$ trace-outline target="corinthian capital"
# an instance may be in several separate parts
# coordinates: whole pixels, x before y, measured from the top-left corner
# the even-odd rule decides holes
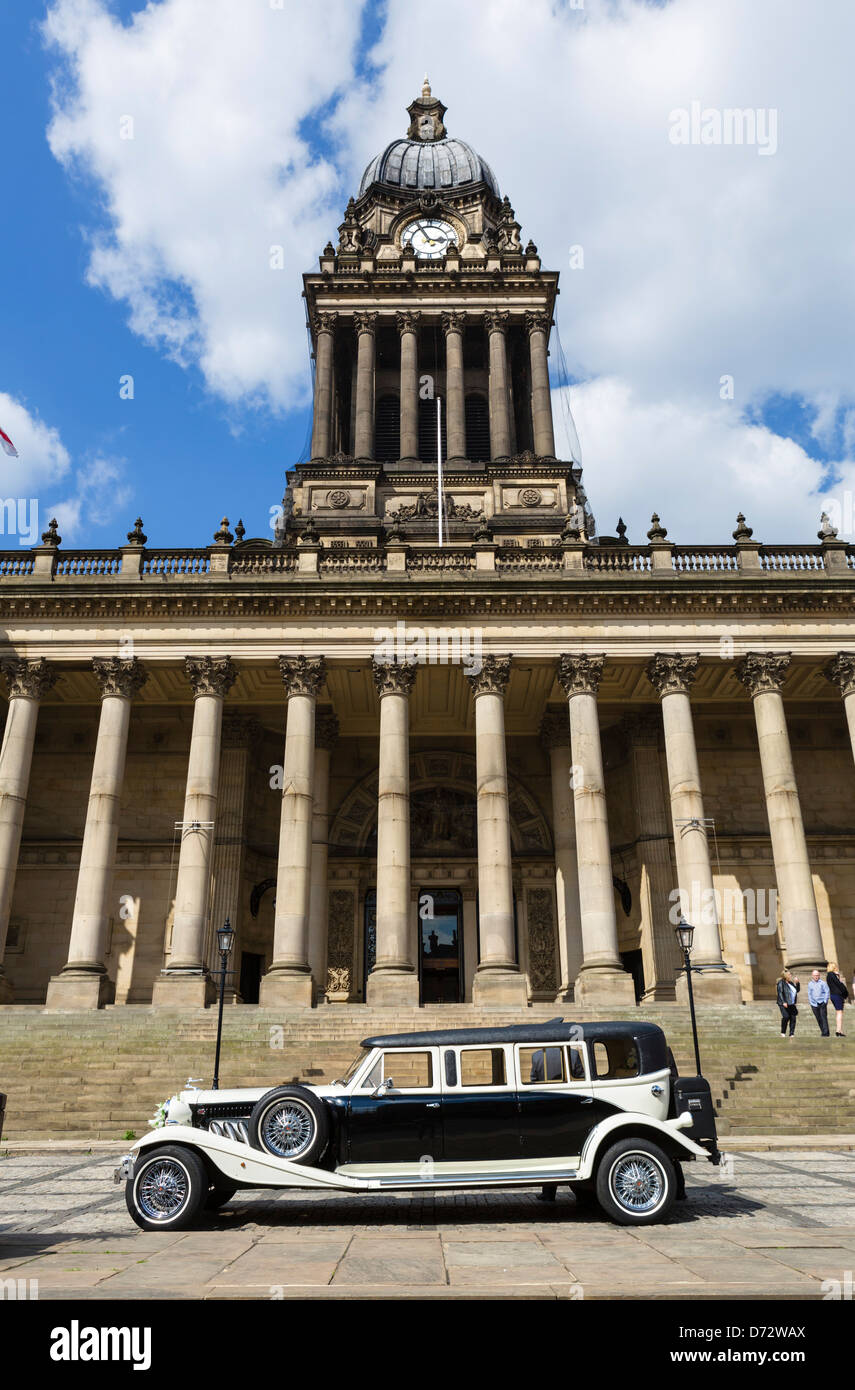
[[[312,327],[316,335],[322,333],[333,333],[334,331],[338,315],[336,311],[316,311],[312,316]]]
[[[484,314],[484,322],[488,334],[495,332],[499,332],[504,333],[507,328],[510,316],[508,310],[487,310]]]
[[[418,331],[421,314],[419,310],[397,311],[395,318],[399,334],[410,333],[414,333]]]
[[[390,662],[386,663],[373,661],[372,666],[372,672],[374,681],[379,697],[391,694],[409,695],[413,687],[416,675],[417,667],[414,662]]]
[[[749,652],[743,658],[736,668],[736,674],[753,698],[764,693],[780,693],[791,658],[790,653]]]
[[[354,314],[354,326],[357,337],[364,333],[374,336],[376,331],[376,327],[378,315],[375,311],[359,311]]]
[[[503,695],[510,677],[511,665],[511,656],[486,655],[483,659],[481,670],[466,674],[475,697],[485,694]]]
[[[129,658],[111,657],[109,658],[92,658],[92,668],[100,686],[102,699],[108,696],[119,696],[129,699],[134,698],[148,678],[148,673],[142,662],[136,657]]]
[[[824,668],[824,674],[830,682],[837,685],[843,698],[855,693],[855,652],[844,651],[837,654]]]
[[[339,734],[339,721],[334,711],[330,708],[317,710],[315,724],[315,746],[332,752],[338,740]]]
[[[453,332],[462,332],[465,326],[467,314],[465,310],[450,310],[442,312],[441,319],[443,329],[446,334]]]
[[[224,698],[233,684],[237,676],[237,670],[230,657],[217,658],[209,657],[185,657],[185,671],[192,688],[194,697],[213,695]]]
[[[573,655],[565,654],[559,658],[557,674],[559,681],[568,697],[581,694],[597,695],[605,660],[605,654],[583,654]]]
[[[2,669],[8,683],[9,698],[23,697],[39,700],[52,688],[60,674],[56,667],[51,665],[46,658],[27,659],[9,657],[2,660]]]
[[[280,656],[279,661],[280,670],[287,697],[294,695],[304,695],[316,697],[326,677],[326,661],[324,657],[306,657],[301,655],[296,657]]]
[[[659,695],[660,699],[669,694],[680,693],[688,695],[691,685],[695,678],[700,658],[699,654],[656,653],[647,666],[647,676]]]
[[[529,334],[536,332],[541,332],[548,336],[551,325],[551,318],[549,314],[543,311],[526,311],[524,318],[526,329]]]

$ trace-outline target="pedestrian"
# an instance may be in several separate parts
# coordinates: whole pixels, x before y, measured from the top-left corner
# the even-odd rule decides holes
[[[845,1003],[849,996],[847,988],[835,962],[830,962],[826,974],[826,983],[829,989],[831,1003],[836,1015],[836,1036],[844,1038],[843,1025],[843,1013]]]
[[[794,1036],[798,1011],[796,1002],[800,987],[800,982],[798,978],[793,976],[789,970],[784,970],[778,979],[776,989],[776,996],[781,1015],[781,1036],[786,1037],[789,1024],[789,1038]]]
[[[808,985],[808,998],[822,1036],[826,1037],[830,1036],[827,1015],[827,1009],[830,993],[828,986],[822,979],[819,969],[813,969]]]

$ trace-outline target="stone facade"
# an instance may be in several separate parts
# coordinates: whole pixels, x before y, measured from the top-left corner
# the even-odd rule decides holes
[[[655,514],[645,544],[598,536],[576,463],[555,458],[546,358],[558,276],[544,270],[485,166],[459,141],[446,183],[431,188],[418,149],[441,142],[445,111],[427,89],[414,105],[401,165],[373,162],[339,232],[305,282],[316,367],[312,457],[291,469],[275,538],[249,538],[224,518],[207,548],[151,549],[139,520],[116,551],[65,551],[54,523],[32,553],[0,552],[0,605],[8,702],[0,765],[0,999],[68,1008],[145,1003],[174,1008],[211,1000],[215,929],[227,915],[237,930],[233,998],[286,1006],[474,1002],[522,1007],[534,999],[628,1006],[637,998],[672,1000],[681,987],[673,929],[681,910],[696,926],[697,997],[704,1002],[772,997],[781,964],[855,966],[855,551],[824,528],[816,546],[762,544],[740,516],[731,544],[675,544]]]

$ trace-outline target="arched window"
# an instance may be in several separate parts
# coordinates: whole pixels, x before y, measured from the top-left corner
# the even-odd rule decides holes
[[[397,460],[400,456],[400,401],[398,395],[388,394],[378,398],[376,409],[375,446],[375,458],[379,461]]]
[[[479,393],[470,393],[465,399],[466,457],[473,461],[484,461],[490,459],[490,439],[488,402],[485,396]]]

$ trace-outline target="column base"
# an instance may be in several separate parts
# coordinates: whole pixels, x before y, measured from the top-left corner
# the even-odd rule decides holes
[[[152,995],[152,1006],[158,1008],[177,1008],[186,1009],[207,1007],[216,1000],[216,990],[214,982],[207,973],[180,973],[172,974],[164,972],[155,980]]]
[[[742,1003],[742,988],[740,979],[736,972],[729,970],[711,970],[698,973],[693,969],[692,974],[693,997],[696,1004],[731,1005]],[[686,973],[682,972],[677,978],[676,987],[676,1001],[684,1005],[688,1003],[688,987]]]
[[[559,1004],[575,1002],[575,987],[572,983],[561,987],[557,993],[553,998],[553,1002]]]
[[[418,1007],[420,1003],[420,993],[418,975],[413,971],[375,969],[369,974],[366,987],[366,1003],[373,1007],[386,1007],[401,1006]]]
[[[295,971],[278,970],[269,972],[261,979],[259,993],[259,1003],[261,1007],[297,1006],[311,1008],[314,1002],[314,991],[312,974],[307,971]]]
[[[474,1005],[509,1005],[524,1008],[528,1007],[528,984],[526,976],[517,971],[478,969],[474,976],[472,990],[472,1001]]]
[[[662,983],[654,985],[643,993],[642,1001],[644,1004],[660,1002],[674,1002],[676,998],[676,985],[673,981],[672,983]]]
[[[575,988],[575,1004],[584,1007],[617,1006],[622,1008],[637,1007],[633,977],[619,968],[587,968],[583,967],[576,981]]]
[[[50,979],[46,996],[45,1006],[47,1010],[64,1011],[97,1010],[115,1001],[115,986],[106,973],[85,971],[80,973],[68,971]]]
[[[785,968],[797,975],[801,975],[805,981],[810,978],[811,973],[815,968],[824,974],[828,967],[828,962],[823,958],[815,958],[808,960],[801,959],[795,960],[787,960]]]

